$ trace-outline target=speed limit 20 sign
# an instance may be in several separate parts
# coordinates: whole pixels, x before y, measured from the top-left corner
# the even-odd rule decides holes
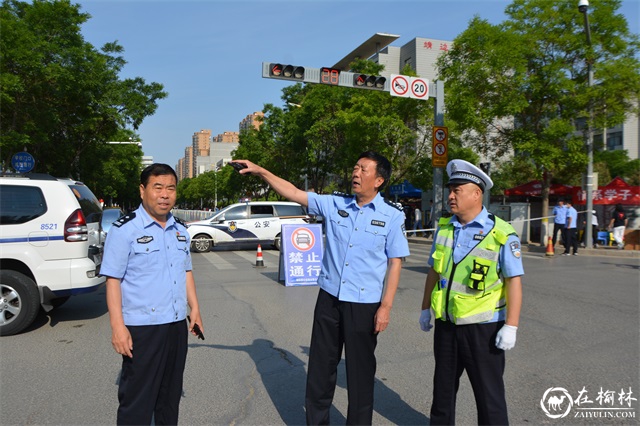
[[[391,74],[390,94],[393,96],[402,97],[407,97],[417,99],[428,100],[429,96],[429,83],[427,78],[411,77],[403,75]]]
[[[440,126],[434,126],[433,129],[432,160],[432,167],[446,167],[448,160],[448,128]]]

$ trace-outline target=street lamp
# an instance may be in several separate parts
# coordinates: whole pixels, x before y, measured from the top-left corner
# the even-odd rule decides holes
[[[589,118],[587,121],[587,145],[588,161],[586,181],[586,217],[585,244],[586,248],[592,248],[592,221],[593,199],[593,147],[592,110],[592,103],[589,99]],[[584,24],[587,42],[588,46],[591,47],[591,38],[588,14],[589,0],[579,0],[578,5],[578,11],[584,15]],[[591,88],[593,84],[593,78],[592,59],[587,57],[586,60],[588,72],[588,87]]]

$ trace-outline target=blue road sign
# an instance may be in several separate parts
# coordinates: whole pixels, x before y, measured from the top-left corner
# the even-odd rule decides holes
[[[294,286],[317,285],[317,280],[320,272],[323,254],[323,246],[322,225],[318,224],[298,225],[289,224],[282,225],[281,266],[281,273],[283,273],[286,286]]]
[[[27,152],[20,152],[13,155],[11,160],[11,164],[13,168],[16,172],[22,173],[26,173],[30,171],[34,168],[35,164],[35,160],[33,156]]]

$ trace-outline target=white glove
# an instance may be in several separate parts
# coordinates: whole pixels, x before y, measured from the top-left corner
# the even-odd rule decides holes
[[[504,324],[502,328],[498,331],[496,339],[496,347],[503,350],[510,350],[515,346],[516,340],[517,327]]]
[[[428,331],[434,326],[430,324],[431,320],[431,313],[430,309],[424,309],[426,310],[422,310],[420,316],[419,321],[422,331],[428,332]]]

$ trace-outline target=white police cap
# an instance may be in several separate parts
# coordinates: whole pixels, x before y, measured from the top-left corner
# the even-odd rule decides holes
[[[446,170],[449,177],[449,184],[457,184],[474,183],[480,187],[483,191],[492,189],[493,183],[489,176],[479,168],[464,160],[457,159],[455,160],[451,160],[447,165]]]

